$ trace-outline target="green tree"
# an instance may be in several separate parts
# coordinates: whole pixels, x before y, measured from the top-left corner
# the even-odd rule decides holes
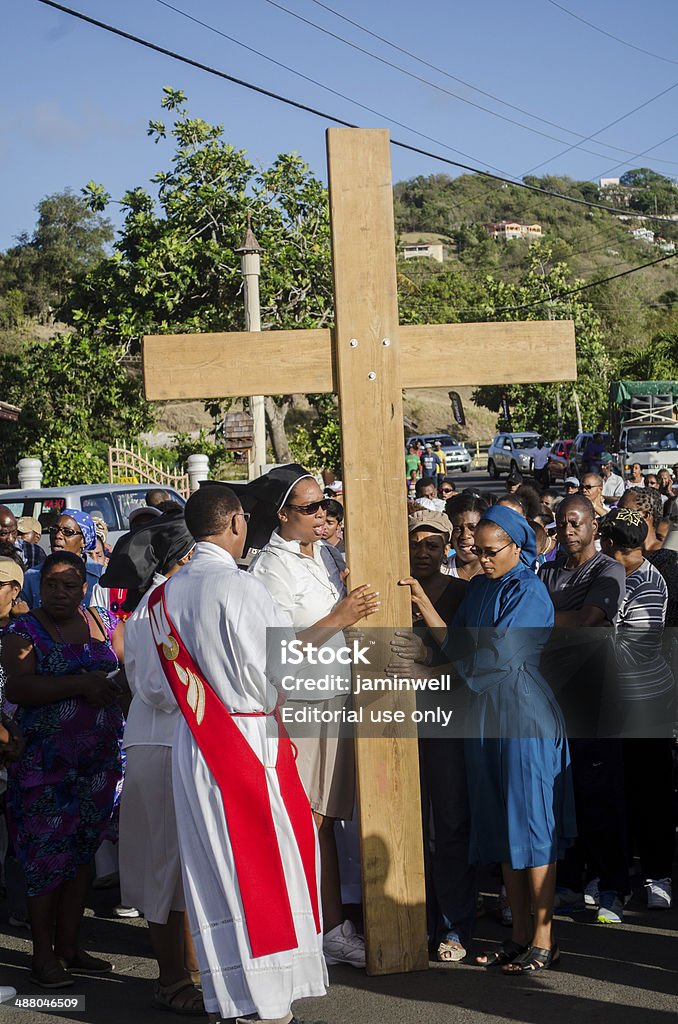
[[[649,168],[637,168],[625,172],[620,178],[620,183],[633,189],[630,202],[631,207],[642,212],[662,215],[673,214],[678,208],[678,188],[673,180]]]
[[[118,350],[112,346],[79,334],[59,334],[49,341],[30,343],[18,354],[0,355],[0,376],[3,381],[3,398],[21,407],[18,423],[0,422],[0,450],[2,454],[2,475],[10,476],[19,458],[30,455],[42,458],[45,486],[100,482],[106,475],[106,445],[116,437],[134,437],[151,425],[150,407],[139,398],[139,385],[121,363]]]
[[[243,152],[224,140],[222,127],[188,115],[184,93],[166,87],[161,105],[172,117],[171,125],[158,120],[149,123],[148,134],[157,144],[169,136],[176,146],[167,169],[158,172],[151,181],[157,188],[157,200],[142,186],[128,191],[120,201],[126,217],[112,254],[81,281],[69,301],[70,314],[79,328],[93,337],[105,337],[122,348],[133,359],[138,356],[140,339],[146,333],[188,333],[243,329],[244,321],[240,259],[236,252],[244,237],[248,210],[261,248],[262,329],[328,327],[333,317],[329,238],[329,218],[326,190],[296,154],[281,154],[267,170],[257,170]],[[266,400],[266,411],[276,458],[281,461],[289,457],[283,422],[290,405],[289,396]],[[111,199],[102,187],[91,182],[84,191],[92,210],[103,211]]]
[[[579,402],[584,429],[600,429],[606,421],[609,380],[613,377],[614,365],[604,345],[600,321],[592,306],[575,296],[558,299],[558,295],[577,284],[569,278],[567,266],[561,263],[551,264],[551,249],[547,246],[533,246],[530,251],[529,268],[519,285],[507,284],[491,278],[487,280],[487,319],[503,321],[573,319],[575,327],[578,381],[573,383],[488,386],[477,388],[473,394],[473,401],[499,413],[501,409],[502,396],[506,394],[510,407],[512,428],[518,430],[536,430],[549,437],[556,437],[558,429],[557,396],[559,391],[562,413],[564,436],[573,436],[577,429],[576,406]],[[507,425],[500,415],[497,429],[506,429]]]
[[[93,212],[82,198],[68,189],[43,198],[37,206],[38,220],[32,236],[24,233],[17,240],[18,244],[0,255],[0,295],[18,289],[24,293],[24,313],[44,320],[59,309],[68,290],[80,276],[106,255],[106,245],[113,239],[113,230],[110,221]]]

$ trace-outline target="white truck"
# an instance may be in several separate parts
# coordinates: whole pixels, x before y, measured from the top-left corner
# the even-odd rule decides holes
[[[624,476],[628,476],[634,463],[639,463],[643,473],[656,472],[663,468],[673,469],[678,462],[678,381],[632,381],[624,380],[612,382],[610,386],[610,421],[612,437],[620,468]]]

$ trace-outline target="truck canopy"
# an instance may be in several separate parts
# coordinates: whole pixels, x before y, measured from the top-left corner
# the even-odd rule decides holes
[[[638,381],[624,380],[611,382],[610,387],[610,401],[616,404],[634,397],[645,396],[656,396],[670,394],[678,397],[678,381]]]

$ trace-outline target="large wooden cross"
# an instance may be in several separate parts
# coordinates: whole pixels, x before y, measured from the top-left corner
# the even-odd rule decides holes
[[[409,573],[402,395],[402,388],[565,381],[576,379],[574,328],[570,321],[399,326],[389,134],[386,130],[330,129],[327,133],[335,308],[335,329],[145,337],[143,355],[146,397],[151,400],[212,398],[289,393],[335,392],[339,396],[347,534],[347,557],[353,586],[368,582],[381,592],[381,612],[369,619],[368,626],[403,627],[411,622],[408,594],[395,581]],[[428,964],[417,742],[396,730],[388,740],[356,739],[356,752],[368,973],[381,974],[424,969]],[[400,694],[400,707],[411,699]]]

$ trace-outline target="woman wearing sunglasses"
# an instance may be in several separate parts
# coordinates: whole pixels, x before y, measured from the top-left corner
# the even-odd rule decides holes
[[[49,529],[51,553],[67,551],[77,555],[85,561],[87,589],[82,604],[87,607],[91,602],[92,590],[106,567],[93,560],[89,554],[95,551],[97,544],[96,528],[91,516],[79,510],[66,508],[59,515],[55,522]],[[41,602],[40,594],[41,566],[29,570],[25,575],[24,586],[21,596],[30,609],[39,607]]]
[[[316,646],[339,648],[347,644],[343,631],[375,612],[379,606],[378,595],[366,584],[347,593],[344,581],[346,572],[342,556],[330,545],[323,542],[326,524],[326,500],[316,480],[301,467],[289,466],[289,474],[281,474],[275,501],[278,525],[265,546],[255,557],[249,569],[289,614],[298,639]],[[293,737],[298,750],[297,767],[312,807],[319,834],[321,861],[324,952],[328,963],[345,962],[357,967],[365,967],[364,940],[357,935],[351,922],[344,919],[341,897],[334,824],[335,819],[348,820],[352,818],[355,792],[353,740],[337,738],[337,727],[318,726],[313,737]],[[287,694],[287,699],[311,703],[331,711],[343,707],[350,698],[344,689],[334,695],[326,689],[319,687]],[[314,676],[314,667],[305,665],[293,670],[297,676]],[[324,676],[329,668],[319,666]]]
[[[553,936],[552,920],[557,860],[576,833],[568,749],[562,717],[548,686],[539,672],[540,655],[554,624],[553,606],[547,590],[532,569],[536,551],[534,533],[525,518],[510,508],[497,505],[485,512],[475,531],[473,548],[483,572],[472,579],[448,635],[444,622],[413,577],[399,582],[411,587],[413,601],[430,629],[439,630],[443,648],[470,690],[465,749],[471,811],[470,863],[481,864],[500,862],[513,918],[513,938],[476,958],[477,965],[489,968],[501,966],[506,974],[525,974],[548,968],[561,958]]]

